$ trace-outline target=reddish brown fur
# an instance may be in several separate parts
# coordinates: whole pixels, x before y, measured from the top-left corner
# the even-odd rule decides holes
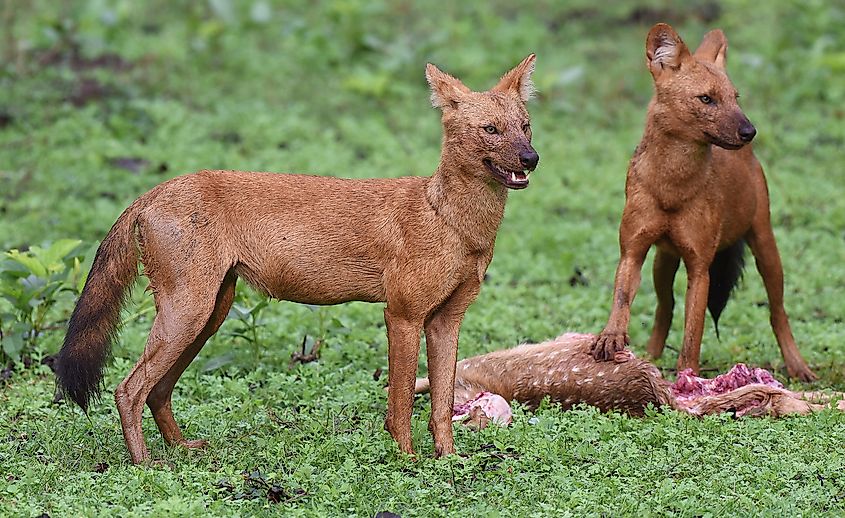
[[[390,395],[385,425],[403,452],[413,453],[410,430],[413,392],[421,331],[425,332],[432,383],[431,427],[437,456],[454,453],[451,422],[458,332],[465,310],[475,298],[491,257],[508,190],[527,186],[527,171],[537,166],[525,104],[530,92],[533,54],[508,73],[488,92],[476,93],[430,64],[426,69],[434,104],[441,108],[444,131],[441,161],[433,176],[390,179],[349,180],[326,177],[223,171],[205,171],[172,179],[140,197],[124,213],[103,242],[74,315],[59,360],[58,382],[84,408],[98,390],[105,356],[114,333],[122,297],[137,272],[136,235],[141,261],[154,295],[157,313],[142,357],[114,393],[125,439],[134,463],[150,458],[141,428],[142,407],[147,403],[166,442],[195,448],[205,441],[185,441],[172,415],[171,396],[174,385],[207,340],[220,327],[231,305],[238,276],[274,298],[312,304],[334,304],[355,300],[388,303],[384,311],[388,337]],[[518,177],[499,173],[518,170]],[[495,135],[484,128],[495,124]]]
[[[596,359],[608,359],[627,345],[630,308],[640,282],[640,270],[650,246],[657,245],[653,282],[659,299],[648,351],[654,357],[661,356],[670,326],[674,301],[671,287],[681,259],[685,263],[688,278],[684,338],[678,369],[690,367],[697,373],[710,278],[709,269],[716,253],[743,239],[750,245],[768,294],[772,325],[790,376],[807,381],[816,379],[796,347],[783,304],[783,272],[770,221],[768,192],[762,169],[748,144],[755,132],[737,103],[737,94],[724,69],[727,43],[721,30],[710,31],[694,55],[670,26],[660,23],[651,29],[646,42],[647,62],[655,83],[655,95],[650,104],[643,138],[629,165],[626,187],[626,201],[620,228],[621,257],[616,275],[611,316],[593,348]],[[704,95],[716,102],[705,105]]]

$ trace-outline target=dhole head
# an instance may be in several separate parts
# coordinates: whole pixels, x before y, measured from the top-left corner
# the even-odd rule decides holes
[[[653,114],[664,130],[695,141],[706,142],[727,149],[739,149],[754,138],[756,131],[738,104],[738,93],[728,77],[725,68],[727,41],[722,31],[717,29],[707,33],[698,49],[692,54],[672,27],[662,23],[654,26],[649,33],[646,42],[647,65],[654,79],[656,94],[651,107]]]
[[[443,154],[463,172],[482,177],[493,185],[500,184],[511,189],[522,189],[528,185],[530,172],[534,170],[540,158],[531,144],[530,118],[525,106],[526,101],[532,96],[534,89],[530,77],[534,69],[535,55],[531,54],[501,78],[497,85],[485,92],[473,92],[460,81],[431,64],[426,66],[426,77],[432,91],[431,98],[432,105],[441,109],[444,132]]]

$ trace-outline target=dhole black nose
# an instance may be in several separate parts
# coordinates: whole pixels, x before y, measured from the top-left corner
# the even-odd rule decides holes
[[[531,170],[535,169],[538,163],[539,159],[539,155],[533,150],[528,150],[520,152],[519,156],[520,162],[524,168]]]
[[[741,140],[747,143],[752,141],[756,134],[756,130],[754,126],[750,122],[746,122],[739,127],[738,133]]]

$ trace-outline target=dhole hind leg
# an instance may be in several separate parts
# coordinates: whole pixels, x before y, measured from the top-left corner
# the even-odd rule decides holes
[[[384,312],[388,335],[388,387],[388,406],[385,427],[397,443],[401,451],[408,454],[414,454],[412,445],[411,424],[414,391],[419,353],[422,322],[418,322],[399,312],[393,313],[389,303]]]
[[[647,345],[647,352],[653,358],[658,359],[662,354],[671,325],[673,317],[674,303],[674,297],[673,288],[675,276],[679,267],[680,261],[679,257],[663,251],[658,248],[653,267],[653,279],[657,300],[653,330]]]
[[[155,421],[163,437],[168,444],[193,448],[204,447],[208,442],[204,440],[187,440],[183,438],[181,431],[173,416],[171,402],[173,388],[187,367],[196,356],[210,337],[219,329],[226,317],[233,301],[237,277],[234,271],[230,271],[225,278],[218,293],[213,311],[206,325],[191,345],[180,355],[176,362],[159,382],[154,387],[147,398],[146,402],[152,412]]]
[[[453,293],[428,319],[425,324],[426,347],[431,400],[431,413],[429,427],[434,439],[436,457],[455,453],[452,427],[455,387],[455,371],[456,367],[459,331],[466,310],[478,294],[480,287],[477,281],[468,281],[458,287]]]
[[[771,325],[782,353],[789,376],[807,382],[818,379],[809,367],[801,355],[797,347],[789,325],[788,318],[784,306],[783,293],[784,289],[783,272],[781,261],[768,216],[768,205],[766,204],[765,214],[757,217],[746,238],[748,244],[753,253],[758,271],[762,277],[767,294],[769,303]]]
[[[163,282],[155,293],[157,312],[144,352],[139,360],[127,376],[118,386],[115,392],[115,400],[119,411],[124,438],[133,463],[140,463],[149,459],[149,453],[142,432],[142,415],[144,404],[153,389],[179,361],[182,356],[187,353],[207,324],[212,314],[219,289],[219,281],[210,282],[206,279],[188,279],[180,279],[178,291],[169,291],[164,287],[172,284]]]

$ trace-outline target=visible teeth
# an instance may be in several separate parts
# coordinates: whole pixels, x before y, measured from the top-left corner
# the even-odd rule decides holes
[[[517,178],[516,174],[515,172],[511,172],[511,181],[515,183],[518,181]]]

